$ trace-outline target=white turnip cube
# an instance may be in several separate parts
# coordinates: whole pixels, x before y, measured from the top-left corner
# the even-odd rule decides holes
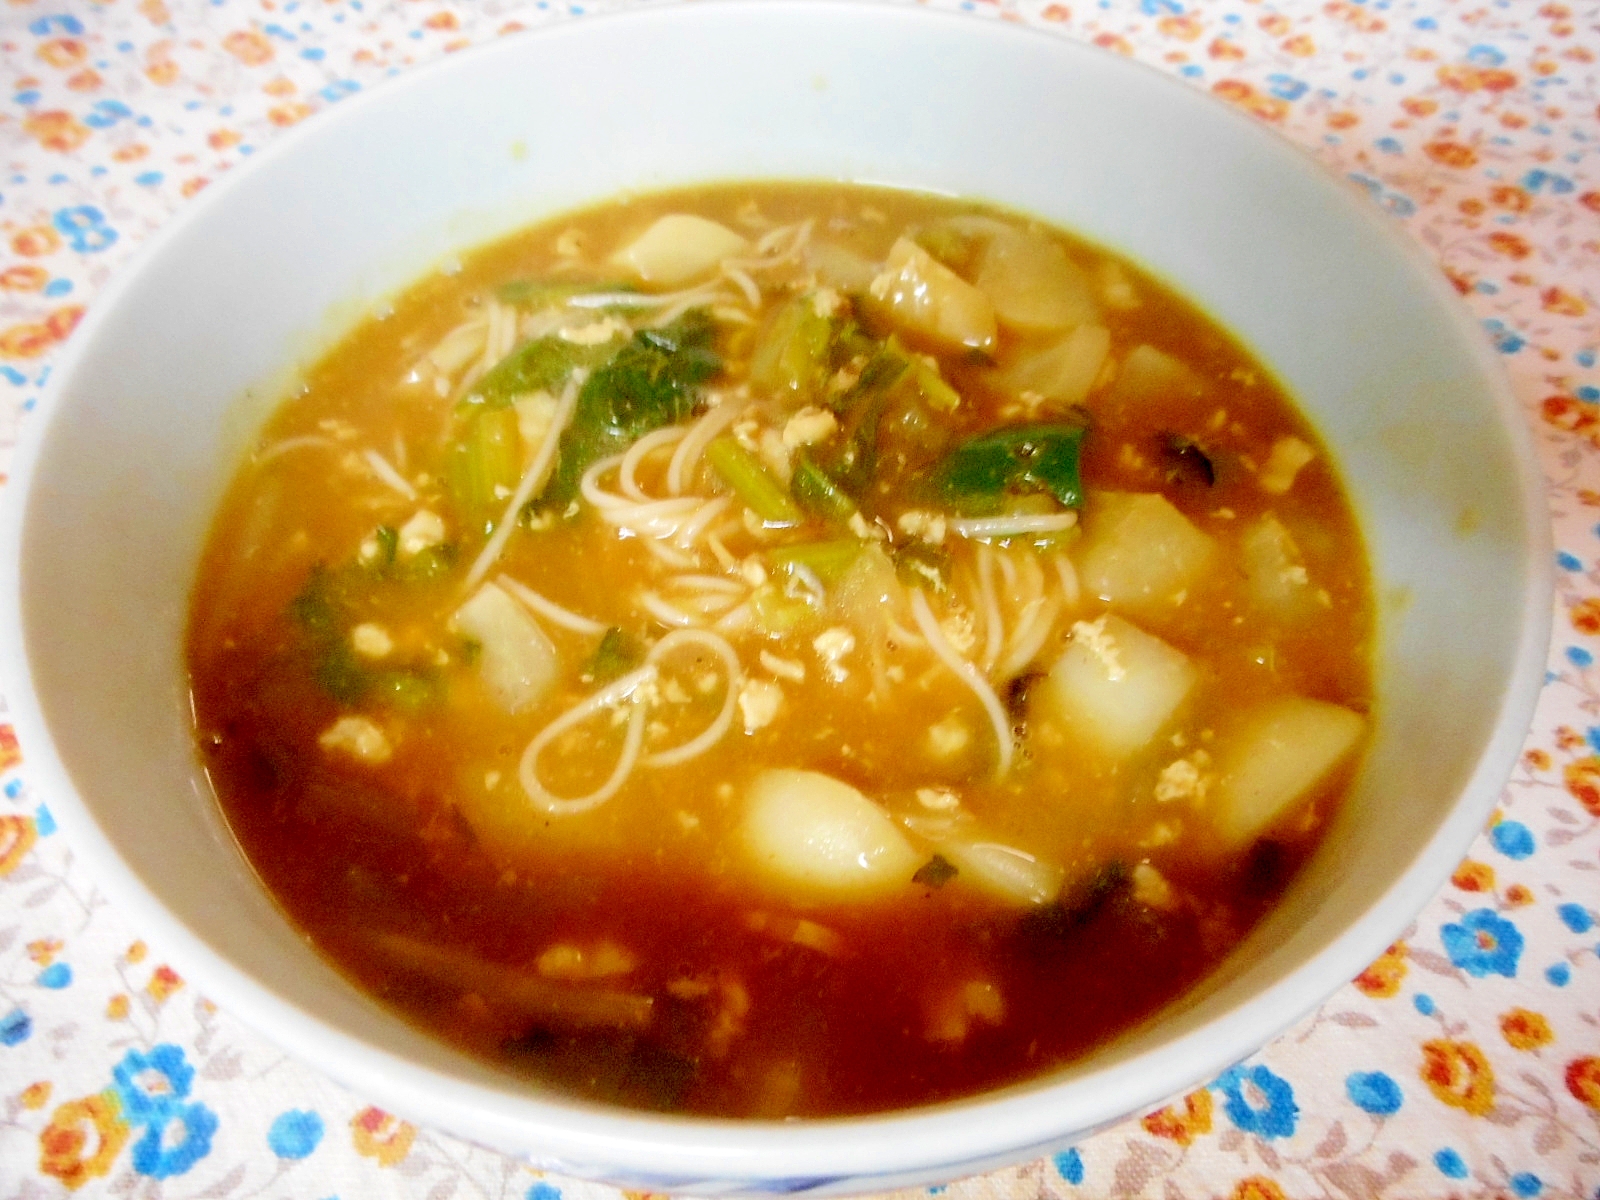
[[[1215,542],[1158,493],[1105,492],[1092,495],[1083,520],[1084,535],[1076,554],[1079,578],[1085,591],[1137,616],[1159,619],[1170,613],[1201,580],[1216,558]]]
[[[785,893],[817,897],[858,898],[908,885],[922,861],[897,824],[878,806],[853,787],[830,776],[810,770],[770,769],[759,774],[748,791],[742,841],[754,868]]]
[[[1115,615],[1107,614],[1092,622],[1077,622],[1067,649],[1050,671],[1041,698],[1071,734],[1111,758],[1124,759],[1148,745],[1171,719],[1195,685],[1197,670],[1182,652]]]
[[[1249,712],[1217,747],[1219,777],[1213,812],[1217,831],[1229,845],[1241,846],[1264,834],[1282,819],[1354,751],[1367,723],[1361,715],[1336,704],[1290,695],[1269,700]]]

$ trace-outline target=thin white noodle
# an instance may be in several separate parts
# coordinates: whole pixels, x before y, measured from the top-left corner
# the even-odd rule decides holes
[[[1077,606],[1081,597],[1081,589],[1075,567],[1065,555],[1057,554],[1054,559],[1056,569],[1062,585],[1064,603],[1069,609]]]
[[[637,600],[639,606],[669,628],[688,629],[699,623],[697,617],[670,604],[652,590],[639,593]]]
[[[745,602],[727,612],[715,621],[712,627],[716,632],[723,634],[734,634],[746,631],[753,623],[753,611],[749,602]]]
[[[721,272],[742,291],[751,308],[759,308],[761,303],[761,292],[759,287],[745,271],[725,260],[721,265]]]
[[[518,318],[515,310],[495,301],[493,305],[495,337],[493,345],[496,363],[505,358],[514,349],[516,341]]]
[[[732,569],[737,566],[738,561],[732,553],[728,550],[720,537],[714,532],[706,535],[705,542],[720,566],[726,569]]]
[[[455,384],[454,391],[458,394],[469,394],[485,373],[481,360],[474,362],[467,367]],[[443,395],[449,395],[448,391]]]
[[[788,225],[775,227],[762,236],[757,243],[757,253],[768,255],[773,253],[784,237],[794,234],[794,242],[784,256],[796,253],[809,237],[813,224],[812,220],[808,219],[801,222]]]
[[[608,523],[618,526],[625,531],[657,538],[671,537],[683,524],[688,515],[705,503],[704,498],[691,496],[639,501],[604,490],[597,482],[600,476],[620,466],[624,456],[610,456],[591,465],[580,480],[580,493]]]
[[[620,467],[624,456],[618,455],[600,460],[590,466],[580,480],[580,494],[610,523],[651,530],[654,536],[669,536],[682,522],[669,520],[692,512],[705,502],[704,497],[686,496],[638,500],[609,491],[600,486],[599,477]],[[665,533],[655,532],[662,527],[663,518],[670,521]]]
[[[736,419],[738,407],[730,400],[726,400],[711,409],[690,427],[675,450],[666,473],[666,487],[670,495],[678,495],[682,493],[687,482],[687,475],[697,464],[706,446]]]
[[[986,544],[979,543],[977,557],[977,570],[984,629],[984,645],[981,669],[986,673],[992,670],[1004,645],[1005,635],[1004,624],[994,586],[994,551]]]
[[[529,742],[519,762],[519,779],[526,795],[536,807],[552,815],[570,815],[587,811],[605,802],[620,788],[639,761],[643,741],[645,714],[644,704],[632,701],[621,753],[611,775],[595,790],[585,795],[571,798],[558,797],[549,791],[538,777],[538,759],[542,751],[557,737],[603,710],[632,698],[634,691],[657,677],[659,671],[652,662],[616,680],[552,721]]]
[[[701,615],[707,617],[721,613],[737,605],[743,597],[710,592],[701,592],[686,596],[682,602]]]
[[[686,302],[688,306],[715,298],[721,294],[720,285],[714,282],[673,292],[651,294],[623,292],[588,293],[569,297],[566,302],[569,306],[582,309],[611,307],[643,309],[658,308],[670,308]]]
[[[1059,597],[1037,597],[1029,602],[1024,611],[1024,617],[1013,632],[1011,643],[995,674],[1004,679],[1013,678],[1027,667],[1039,653],[1049,635],[1061,608]]]
[[[490,331],[489,348],[492,353],[493,363],[497,364],[509,354],[515,345],[517,318],[515,311],[497,302],[491,302]]]
[[[1052,514],[1028,514],[983,518],[950,518],[947,523],[948,528],[962,537],[972,539],[1017,537],[1062,532],[1077,525],[1077,512],[1070,510],[1065,512]]]
[[[409,500],[415,500],[417,496],[416,488],[398,472],[376,449],[368,448],[363,453],[363,458],[376,477],[382,482]]]
[[[499,306],[492,303],[485,310],[485,335],[482,349],[478,358],[472,369],[473,378],[480,378],[504,356],[497,353],[499,343],[502,339],[500,328]]]
[[[799,562],[795,562],[788,565],[788,578],[783,589],[786,596],[806,599],[820,606],[826,599],[826,591],[820,579],[811,568]]]
[[[919,635],[901,625],[893,616],[886,616],[887,632],[890,640],[902,647],[914,647],[924,644],[924,639]]]
[[[648,433],[637,439],[623,455],[618,468],[618,485],[624,494],[637,501],[647,501],[651,499],[637,483],[636,474],[638,467],[649,454],[663,446],[669,445],[683,438],[688,430],[682,426],[670,426]]]
[[[564,608],[509,575],[500,574],[495,582],[532,611],[558,625],[578,633],[588,635],[604,634],[607,625]]]
[[[303,448],[317,447],[337,451],[342,449],[337,442],[330,438],[318,435],[305,435],[281,440],[256,453],[254,457],[254,465],[259,468],[292,451]]]
[[[554,465],[556,452],[560,437],[571,418],[586,372],[580,369],[572,372],[560,397],[545,436],[507,505],[500,521],[466,576],[463,591],[472,591],[497,561],[516,523],[521,508],[543,484]]]
[[[695,543],[706,526],[725,512],[732,502],[732,498],[728,496],[719,496],[703,504],[700,509],[680,526],[677,535],[678,543],[685,546]]]
[[[743,595],[749,588],[741,582],[721,576],[701,573],[678,575],[669,581],[671,586],[684,589],[735,595]]]
[[[449,377],[456,374],[470,362],[481,357],[487,330],[487,322],[484,316],[478,315],[455,327],[436,342],[423,358],[438,374]]]
[[[910,600],[913,617],[932,651],[977,697],[991,722],[997,742],[998,758],[995,776],[1002,777],[1009,772],[1013,757],[1013,743],[1010,723],[993,689],[974,665],[961,657],[948,642],[932,613],[925,593],[920,589],[911,589]]]
[[[396,432],[394,439],[395,463],[398,470],[403,472],[406,468],[407,462],[407,455],[406,446],[400,434]]]
[[[666,542],[653,537],[642,539],[640,543],[651,555],[674,570],[690,570],[701,565],[694,556],[682,552],[674,548]]]
[[[1038,554],[1026,549],[1021,556],[1025,569],[1022,573],[1026,576],[1026,585],[1028,594],[1031,598],[1042,595],[1045,589],[1045,582],[1043,569],[1040,564]],[[1010,561],[1012,556],[1003,556],[1006,561]]]
[[[795,259],[809,240],[813,222],[809,219],[803,222],[773,228],[760,238],[755,247],[758,257],[748,258],[732,258],[724,260],[724,264],[747,270],[757,270],[780,265]],[[780,252],[776,249],[784,239],[792,236],[791,244]]]
[[[647,665],[659,664],[662,658],[682,646],[697,645],[704,647],[720,658],[728,674],[724,703],[718,715],[699,735],[671,749],[643,755],[640,760],[643,765],[652,767],[672,765],[686,761],[703,753],[723,737],[731,726],[742,679],[742,671],[739,659],[731,644],[717,634],[703,630],[682,630],[665,635],[647,654]]]
[[[664,538],[672,536],[691,513],[695,512],[704,501],[697,497],[681,497],[640,503],[617,498],[599,508],[600,515],[607,522],[636,532]]]
[[[1014,593],[1017,580],[1017,567],[1012,555],[1003,553],[998,556],[998,564],[1001,574],[1003,583],[1008,594]]]
[[[605,508],[625,501],[614,493],[607,492],[600,488],[598,480],[602,475],[620,466],[623,455],[614,455],[598,459],[588,467],[580,478],[579,491],[582,496],[597,508]]]
[[[648,328],[659,328],[669,325],[679,317],[691,309],[705,305],[708,300],[699,298],[681,300],[675,305],[653,315],[643,327]],[[720,294],[716,298],[722,298]]]
[[[526,340],[534,340],[556,334],[570,325],[570,316],[561,307],[552,307],[528,313],[522,317],[518,327],[519,335]]]

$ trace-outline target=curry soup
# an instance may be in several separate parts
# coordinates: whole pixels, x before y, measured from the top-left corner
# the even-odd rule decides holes
[[[944,198],[839,185],[746,184],[632,198],[552,220],[447,266],[359,325],[280,407],[228,491],[199,568],[187,644],[200,753],[246,857],[304,935],[365,991],[443,1039],[545,1086],[623,1105],[722,1116],[824,1116],[930,1104],[1046,1073],[1147,1018],[1211,970],[1279,896],[1326,826],[1367,736],[1372,608],[1363,545],[1333,464],[1276,383],[1223,330],[1133,265],[1016,214]]]

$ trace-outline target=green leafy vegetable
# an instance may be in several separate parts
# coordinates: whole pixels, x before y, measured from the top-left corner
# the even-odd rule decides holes
[[[458,432],[451,445],[447,463],[449,483],[459,512],[469,523],[480,523],[492,515],[497,516],[520,477],[522,448],[516,413],[511,407],[498,407],[471,412],[459,422]]]
[[[948,436],[933,413],[953,411],[960,403],[960,396],[927,360],[911,352],[892,335],[880,343],[871,343],[855,385],[843,394],[832,397],[831,405],[841,418],[841,436],[833,441],[830,455],[815,460],[831,481],[847,494],[858,499],[865,496],[878,471],[878,444],[886,429],[893,429],[896,442],[925,460],[938,456]]]
[[[605,631],[595,652],[582,672],[582,678],[597,685],[606,683],[625,674],[643,663],[647,650],[636,637],[618,627],[610,627]]]
[[[859,511],[856,504],[804,451],[797,456],[790,484],[790,491],[796,501],[807,511],[832,521],[844,522]]]
[[[960,395],[940,374],[937,369],[921,356],[912,356],[910,362],[912,381],[923,400],[933,409],[940,412],[952,412],[960,405]]]
[[[968,440],[949,453],[934,469],[931,480],[938,499],[957,512],[968,515],[986,515],[1001,511],[1007,494],[1044,491],[1066,507],[1079,507],[1083,502],[1079,460],[1086,426],[1077,423],[1038,423],[1000,429]]]
[[[753,591],[750,601],[752,615],[757,628],[769,636],[782,636],[792,633],[813,615],[812,605],[801,597],[785,595],[779,588],[769,583]]]
[[[941,595],[947,590],[951,565],[949,555],[942,549],[919,542],[911,542],[894,548],[892,555],[898,579],[907,587],[926,589]]]
[[[761,390],[794,395],[802,404],[813,403],[821,397],[833,370],[833,353],[839,328],[838,322],[819,313],[813,295],[795,297],[780,310],[764,330],[751,356],[750,378],[753,385]]]
[[[388,568],[395,562],[398,548],[399,535],[398,530],[391,526],[383,525],[376,529],[373,536],[378,547],[378,554],[372,565],[381,570]]]
[[[705,458],[719,477],[732,489],[738,498],[769,526],[797,525],[803,521],[804,513],[758,460],[731,436],[715,438],[705,449]]]
[[[381,575],[388,580],[406,583],[414,583],[435,579],[451,571],[458,561],[459,553],[457,545],[453,543],[443,543],[423,548],[408,558],[394,561]]]
[[[443,695],[443,681],[437,671],[416,667],[395,667],[369,671],[361,691],[363,695],[384,706],[410,714],[421,712],[437,703]]]
[[[304,634],[305,648],[312,657],[312,674],[321,690],[341,705],[352,706],[368,701],[411,714],[437,703],[443,697],[444,679],[433,666],[369,662],[356,654],[351,643],[351,632],[359,622],[359,613],[373,589],[397,578],[392,569],[375,580],[370,568],[354,564],[336,570],[317,563],[299,593],[289,602],[289,614]]]
[[[796,543],[771,550],[771,560],[781,570],[787,571],[796,566],[806,568],[824,585],[831,585],[839,581],[862,554],[865,543],[856,538],[843,538],[826,541]]]
[[[618,351],[614,340],[590,346],[569,342],[554,335],[525,342],[490,369],[465,396],[458,406],[458,411],[482,408],[493,409],[505,407],[521,396],[540,391],[556,391],[562,386],[575,368],[595,366]]]
[[[573,419],[561,439],[557,469],[539,502],[545,506],[564,505],[575,496],[584,471],[597,459],[620,451],[646,432],[687,419],[698,403],[701,386],[721,371],[722,361],[715,349],[715,326],[705,310],[691,310],[662,329],[641,330],[588,377],[579,394]]]

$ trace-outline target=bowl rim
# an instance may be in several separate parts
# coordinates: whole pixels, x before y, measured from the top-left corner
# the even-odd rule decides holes
[[[1516,455],[1525,510],[1526,573],[1520,636],[1492,730],[1449,814],[1404,872],[1334,939],[1274,986],[1175,1041],[1082,1077],[1053,1082],[1048,1077],[938,1105],[899,1112],[788,1122],[673,1117],[527,1097],[516,1101],[396,1056],[324,1025],[221,956],[156,899],[117,852],[58,755],[34,688],[25,637],[21,550],[38,459],[79,368],[123,297],[189,226],[224,205],[245,182],[329,130],[492,55],[524,55],[530,42],[556,49],[563,40],[603,37],[614,23],[699,22],[729,12],[806,14],[807,19],[961,24],[963,38],[1048,39],[1067,67],[1076,58],[1110,53],[1045,29],[879,0],[678,0],[650,6],[565,17],[405,70],[283,134],[168,217],[89,301],[87,316],[59,356],[37,410],[23,424],[0,509],[0,677],[31,775],[90,872],[128,910],[128,917],[207,993],[270,1041],[407,1117],[541,1162],[548,1141],[551,1169],[688,1187],[721,1180],[778,1191],[950,1177],[1048,1151],[1169,1097],[1205,1081],[1261,1048],[1327,1000],[1328,992],[1290,986],[1300,978],[1349,980],[1398,935],[1447,878],[1437,864],[1458,861],[1483,825],[1521,749],[1543,681],[1551,624],[1551,533],[1533,438],[1497,354],[1430,257],[1387,216],[1297,144],[1218,98],[1138,60],[1121,60],[1172,104],[1210,104],[1215,118],[1249,130],[1286,170],[1319,178],[1370,238],[1383,244],[1438,301],[1475,352],[1472,370],[1493,394],[1501,425]],[[1141,1098],[1111,1114],[1091,1101],[1106,1090]]]

